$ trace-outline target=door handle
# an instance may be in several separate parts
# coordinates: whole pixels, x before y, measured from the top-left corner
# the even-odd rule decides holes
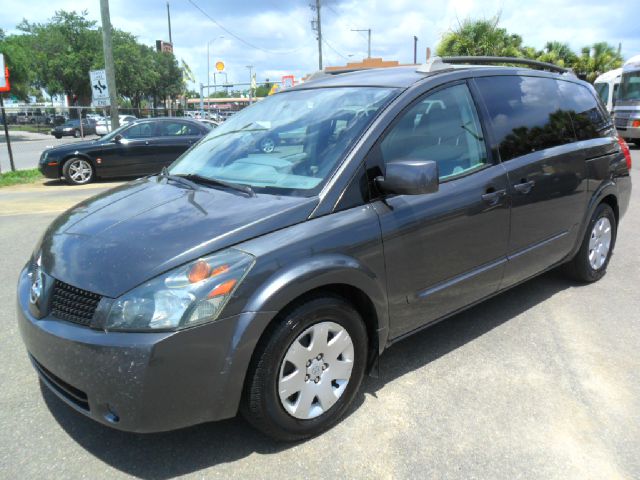
[[[497,205],[501,199],[503,197],[507,194],[505,189],[497,190],[489,189],[486,193],[482,195],[482,199],[490,205]]]
[[[518,192],[523,194],[527,194],[530,193],[535,184],[536,183],[532,180],[528,181],[520,181],[522,182],[514,185],[513,184],[513,188]]]

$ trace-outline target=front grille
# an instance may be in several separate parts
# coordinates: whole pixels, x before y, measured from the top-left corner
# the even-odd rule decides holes
[[[87,394],[81,390],[69,384],[55,375],[38,362],[34,357],[30,355],[33,364],[40,376],[49,387],[61,395],[62,397],[86,411],[90,411]]]
[[[56,279],[53,289],[52,300],[52,315],[57,318],[74,323],[87,326],[90,324],[101,297],[100,295],[77,288]]]
[[[624,118],[620,117],[617,116],[615,119],[615,126],[621,128],[627,128],[628,118]]]

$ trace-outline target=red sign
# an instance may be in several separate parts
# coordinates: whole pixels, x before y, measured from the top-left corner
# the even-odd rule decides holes
[[[5,85],[2,87],[0,87],[0,92],[9,92],[10,90],[9,71],[7,67],[5,67],[5,76],[4,74]]]

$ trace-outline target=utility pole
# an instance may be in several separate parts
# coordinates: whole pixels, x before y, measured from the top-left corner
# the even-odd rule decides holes
[[[368,29],[351,29],[351,31],[358,32],[367,32],[368,34],[368,54],[367,58],[371,58],[371,30],[370,28]]]
[[[109,92],[111,112],[111,131],[119,127],[119,122],[116,87],[115,74],[112,46],[112,28],[110,20],[109,5],[108,0],[100,0],[100,6],[102,27],[103,39],[103,46],[107,84]]]
[[[418,37],[414,35],[413,37],[414,41],[413,58],[413,63],[416,64],[417,64],[417,49]]]
[[[169,1],[167,1],[167,11],[168,25],[169,41],[172,45],[173,46],[172,38],[171,23],[170,14],[170,10]]]
[[[318,47],[318,56],[319,70],[323,70],[322,49],[322,42],[321,19],[321,9],[320,0],[315,0],[315,7],[313,4],[309,7],[316,12],[316,19],[311,21],[312,26],[312,30],[316,31],[317,35]]]
[[[9,158],[10,163],[11,171],[15,171],[15,168],[11,143],[7,124],[8,125],[3,99],[3,93],[0,93],[0,108],[4,129],[7,146]],[[3,76],[5,72],[1,72]],[[1,167],[0,172],[1,174]]]

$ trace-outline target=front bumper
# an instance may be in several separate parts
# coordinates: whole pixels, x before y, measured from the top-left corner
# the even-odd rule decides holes
[[[25,270],[21,273],[18,288],[18,321],[21,334],[31,359],[43,382],[60,398],[76,410],[99,422],[122,430],[145,433],[171,430],[204,422],[233,417],[237,411],[247,368],[257,340],[272,316],[271,312],[245,313],[179,332],[147,333],[105,332],[48,317],[37,319],[29,311],[29,296],[30,280]]]
[[[45,163],[39,162],[38,169],[44,177],[52,179],[56,179],[60,178],[60,171],[59,162],[55,160],[47,160]]]

